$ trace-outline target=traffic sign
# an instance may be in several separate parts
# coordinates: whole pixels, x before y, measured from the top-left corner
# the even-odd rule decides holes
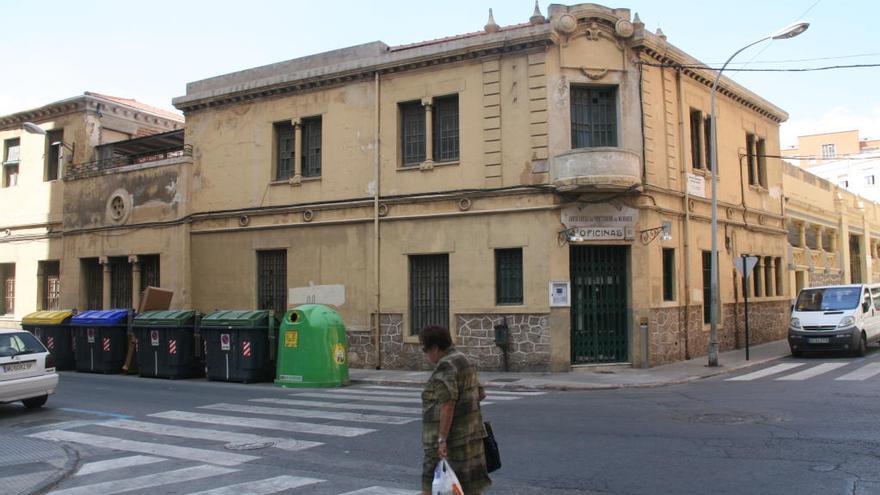
[[[734,258],[734,263],[737,270],[740,274],[746,276],[750,275],[753,270],[758,262],[758,257],[754,256],[742,256]]]
[[[159,346],[159,334],[158,330],[151,330],[150,334],[151,344],[153,346]]]
[[[230,334],[224,333],[225,334],[221,334],[220,338],[221,346],[221,350],[225,351],[229,351],[230,349]]]

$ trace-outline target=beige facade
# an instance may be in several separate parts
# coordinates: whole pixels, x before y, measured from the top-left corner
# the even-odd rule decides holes
[[[414,332],[425,314],[449,324],[460,347],[488,368],[502,367],[502,353],[494,344],[494,326],[507,322],[511,335],[510,368],[568,370],[573,365],[617,361],[642,363],[641,323],[647,324],[649,364],[657,364],[705,354],[709,332],[701,311],[704,304],[703,255],[710,248],[705,129],[712,73],[674,67],[697,62],[659,36],[650,33],[626,10],[589,5],[553,6],[547,19],[536,13],[527,24],[501,28],[490,22],[485,32],[400,47],[374,43],[190,83],[175,105],[187,114],[186,142],[194,147],[191,216],[192,303],[198,308],[260,306],[270,281],[261,272],[261,253],[270,252],[284,267],[286,305],[327,297],[336,300],[349,328],[355,365],[409,368],[422,365]],[[741,253],[761,255],[769,278],[752,304],[757,340],[781,338],[791,288],[784,271],[786,250],[780,161],[762,156],[779,154],[778,126],[786,113],[728,79],[722,79],[718,108],[720,183],[722,350],[742,344],[741,297],[731,258]],[[512,304],[499,304],[505,255],[521,256],[522,296]],[[458,141],[452,157],[444,159],[443,119],[431,116],[454,100]],[[425,119],[423,156],[409,163],[407,120],[413,111]],[[320,173],[313,173],[314,150],[308,143],[318,116],[320,121]],[[572,305],[552,304],[552,283],[567,283]],[[448,293],[423,293],[436,288],[418,276],[442,277]],[[580,111],[606,112],[603,122],[585,121]],[[601,290],[616,305],[610,309],[590,297]],[[419,271],[425,255],[440,266],[439,271]],[[605,262],[606,272],[589,272]]]
[[[880,149],[880,140],[874,139],[860,138],[859,130],[822,133],[802,136],[798,136],[798,145],[782,150],[781,156],[792,159],[800,159],[796,162],[803,167],[807,167],[824,164],[829,160],[836,158],[859,154]]]
[[[0,270],[3,280],[3,298],[0,326],[14,326],[27,314],[40,309],[86,307],[81,304],[78,273],[80,249],[74,247],[78,225],[68,223],[71,216],[85,216],[80,198],[71,198],[71,183],[61,180],[74,169],[97,161],[100,147],[112,142],[181,128],[183,121],[169,113],[151,109],[132,100],[87,93],[79,96],[0,118],[0,145],[2,149],[3,182],[0,191],[0,232]],[[93,233],[86,242],[94,256],[100,256],[107,237]]]

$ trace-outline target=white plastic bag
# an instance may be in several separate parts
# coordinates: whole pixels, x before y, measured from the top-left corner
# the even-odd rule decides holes
[[[435,469],[432,485],[432,495],[464,495],[461,485],[456,475],[449,464],[446,459],[442,459],[438,463]]]

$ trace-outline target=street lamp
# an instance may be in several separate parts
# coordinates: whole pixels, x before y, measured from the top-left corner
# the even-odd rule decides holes
[[[729,57],[717,74],[711,89],[711,102],[710,131],[711,135],[710,150],[710,164],[712,175],[711,230],[711,266],[710,321],[711,327],[708,354],[708,366],[718,366],[718,344],[717,335],[718,313],[718,261],[717,238],[717,174],[718,170],[717,157],[716,97],[717,87],[723,72],[729,63],[741,52],[757,44],[771,39],[776,40],[792,38],[801,34],[809,28],[809,23],[802,22],[790,25],[770,35],[757,40],[739,49]]]

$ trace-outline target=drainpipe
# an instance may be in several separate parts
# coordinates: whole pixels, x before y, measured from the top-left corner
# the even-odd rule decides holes
[[[686,151],[684,118],[687,114],[684,102],[681,68],[676,70],[676,78],[679,107],[679,140],[682,183],[684,187],[683,207],[685,215],[683,230],[683,257],[685,298],[685,333],[684,344],[685,360],[690,359],[689,347],[690,283],[689,227],[690,219],[688,181],[687,166],[685,158]]]
[[[375,321],[374,335],[376,350],[376,369],[382,369],[381,327],[380,270],[380,222],[379,211],[380,189],[380,95],[380,75],[378,70],[375,74],[375,107],[374,112],[375,116],[374,143],[374,178],[375,182],[373,203],[374,208],[373,215],[374,230],[373,247],[374,255]]]

